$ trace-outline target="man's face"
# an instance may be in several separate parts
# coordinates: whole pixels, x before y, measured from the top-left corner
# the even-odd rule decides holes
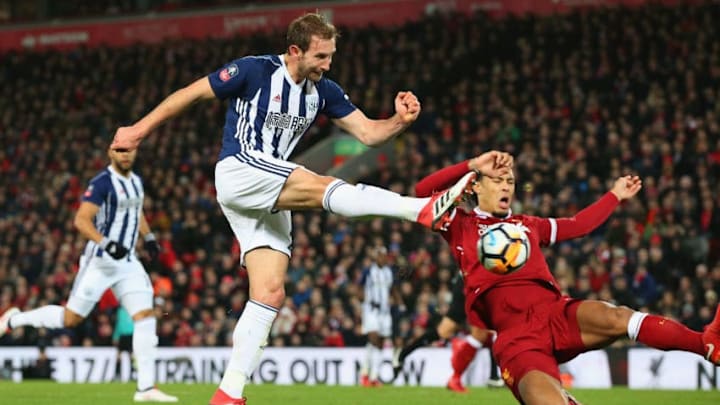
[[[336,43],[335,39],[322,39],[317,36],[313,36],[307,51],[298,50],[299,61],[298,62],[298,70],[301,77],[307,78],[315,82],[319,81],[322,77],[323,73],[329,71],[333,56],[336,50]]]
[[[123,173],[127,173],[131,170],[137,155],[137,149],[132,150],[122,149],[109,149],[108,154],[112,163],[117,169]]]
[[[478,209],[485,211],[497,216],[504,216],[508,214],[510,210],[510,206],[515,190],[515,181],[514,174],[511,172],[502,176],[496,177],[482,176],[473,186],[473,190],[478,197]]]

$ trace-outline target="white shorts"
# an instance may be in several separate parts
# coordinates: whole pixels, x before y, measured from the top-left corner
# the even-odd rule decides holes
[[[266,246],[290,256],[291,236],[291,212],[286,210],[274,210],[274,206],[287,179],[291,172],[301,166],[256,152],[244,152],[240,155],[227,157],[216,164],[215,173],[215,182],[217,193],[217,199],[239,243],[242,252],[241,263],[244,263],[244,255],[253,249]]]
[[[105,254],[101,257],[95,256],[91,257],[81,256],[80,261],[80,269],[74,280],[67,308],[84,317],[88,315],[106,290],[110,288],[132,316],[141,310],[152,309],[152,301],[153,289],[150,279],[141,263],[133,256],[130,261],[126,259],[116,260]],[[131,295],[140,299],[133,301],[124,298]]]
[[[363,310],[362,327],[362,333],[367,334],[374,331],[383,337],[390,337],[392,334],[392,321],[390,313],[381,314],[377,311],[365,309]]]

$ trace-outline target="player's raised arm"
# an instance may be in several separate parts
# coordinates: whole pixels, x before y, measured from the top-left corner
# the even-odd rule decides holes
[[[144,138],[153,130],[167,120],[179,114],[191,105],[201,100],[215,98],[215,94],[212,89],[208,77],[203,77],[189,85],[172,93],[149,113],[133,125],[128,127],[120,127],[116,132],[111,148],[114,149],[135,149]]]
[[[611,190],[597,201],[578,212],[575,216],[568,218],[559,218],[554,220],[557,227],[557,233],[556,240],[551,240],[550,243],[580,237],[588,234],[605,222],[617,206],[620,201],[634,197],[642,187],[642,182],[638,176],[628,176],[619,177],[615,182]]]
[[[415,194],[419,197],[428,197],[437,192],[447,189],[460,179],[464,175],[470,171],[474,171],[480,174],[492,177],[499,176],[506,174],[508,170],[512,169],[514,162],[513,156],[505,152],[495,151],[488,151],[476,157],[442,169],[425,177],[418,182],[415,187]]]
[[[410,91],[401,91],[396,95],[395,102],[395,108],[396,112],[391,118],[378,120],[368,118],[359,108],[351,113],[341,118],[334,119],[333,122],[344,130],[350,133],[364,144],[370,146],[375,146],[383,143],[401,132],[416,120],[420,112],[421,108],[420,103],[415,95]]]

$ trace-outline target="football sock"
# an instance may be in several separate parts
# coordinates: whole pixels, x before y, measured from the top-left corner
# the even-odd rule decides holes
[[[361,375],[364,376],[369,376],[372,360],[372,348],[374,347],[369,341],[366,345],[365,352],[365,356],[361,369]]]
[[[380,216],[392,217],[416,222],[419,213],[431,198],[415,198],[402,196],[396,193],[380,188],[363,184],[353,185],[347,183],[342,180],[338,179],[329,184],[325,191],[323,198],[323,208],[329,212],[338,214],[347,217]]]
[[[134,321],[134,327],[132,340],[133,348],[133,352],[136,360],[137,374],[137,387],[138,391],[144,391],[153,387],[155,383],[155,363],[157,356],[157,352],[158,338],[156,330],[157,326],[157,319],[153,316]]]
[[[499,373],[499,369],[496,361],[492,353],[492,351],[490,351],[490,379],[494,380],[498,380],[500,378]]]
[[[408,345],[401,350],[399,357],[400,361],[403,362],[405,358],[411,354],[412,352],[421,347],[427,346],[433,342],[439,340],[439,336],[437,332],[436,328],[432,328],[416,339],[414,340]]]
[[[453,352],[451,358],[451,363],[454,373],[460,376],[463,374],[473,360],[478,350],[479,349],[471,345],[467,339],[463,339],[457,346],[453,346]]]
[[[247,380],[257,366],[267,341],[271,326],[279,311],[275,308],[249,299],[233,332],[233,345],[231,356],[220,384],[220,389],[233,398],[241,398]]]
[[[369,373],[368,373],[370,381],[377,381],[378,379],[379,369],[381,364],[382,358],[382,349],[372,346],[371,351],[371,361],[369,367]]]
[[[65,308],[57,305],[48,305],[26,312],[22,312],[12,316],[9,322],[10,329],[22,326],[31,326],[37,328],[43,327],[46,328],[55,329],[64,328],[64,314]]]
[[[477,349],[479,349],[483,347],[483,343],[479,341],[474,337],[471,335],[467,335],[466,338],[467,342],[472,346]]]
[[[636,312],[632,315],[628,325],[628,335],[631,339],[636,340],[648,346],[662,350],[682,350],[692,352],[704,356],[705,350],[702,340],[702,333],[694,331],[675,321],[661,316]]]

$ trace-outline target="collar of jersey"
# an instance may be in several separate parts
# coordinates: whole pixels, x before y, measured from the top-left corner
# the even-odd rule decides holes
[[[473,210],[477,216],[484,217],[495,217],[492,213],[481,210],[477,207],[476,206]],[[509,209],[508,213],[505,217],[500,219],[507,219],[512,216],[512,209]]]
[[[301,81],[301,83],[296,83],[290,74],[284,60],[284,54],[280,54],[279,57],[280,62],[282,66],[284,72],[284,76],[291,86],[298,88],[302,88],[306,83],[308,79],[306,78]]]
[[[127,176],[125,176],[116,171],[112,165],[111,164],[108,166],[108,170],[115,175],[123,179],[129,179],[131,178],[131,174],[132,172]]]

